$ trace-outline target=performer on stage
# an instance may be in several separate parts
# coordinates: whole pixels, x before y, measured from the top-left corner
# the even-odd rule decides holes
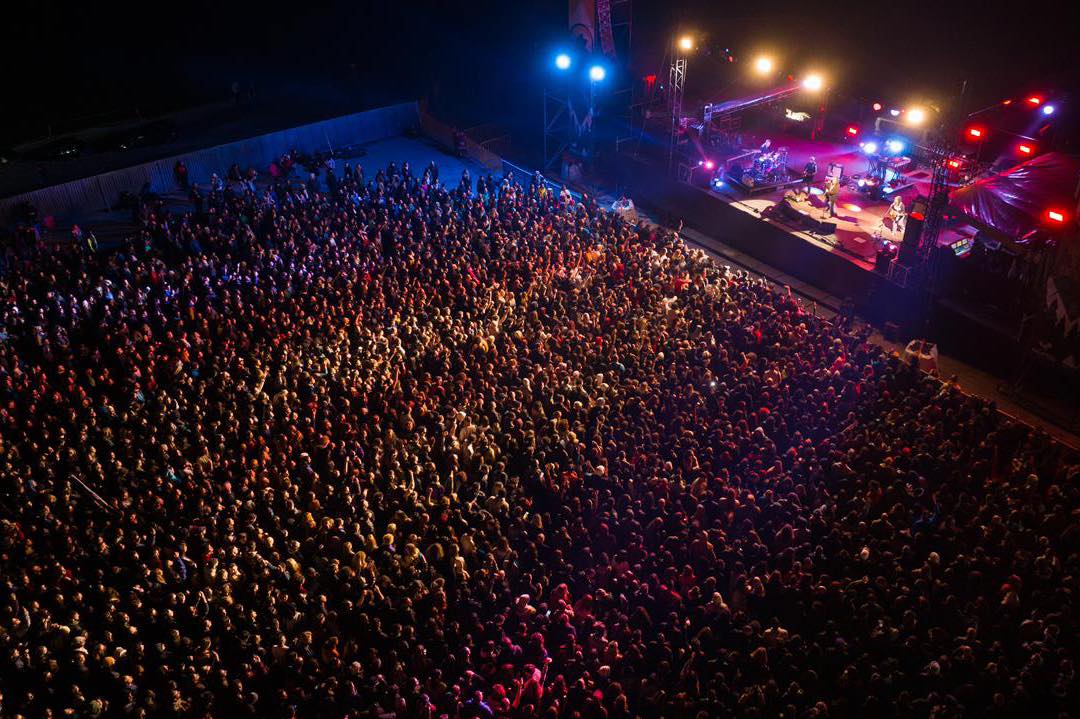
[[[903,200],[901,195],[895,196],[886,213],[881,219],[875,230],[873,237],[878,239],[882,239],[882,231],[886,228],[885,221],[887,217],[891,225],[891,231],[894,237],[897,233],[902,233],[907,214]]]
[[[906,221],[907,212],[901,195],[896,195],[888,210],[888,217],[890,218],[894,234],[898,232],[903,232],[904,225]]]
[[[806,164],[804,168],[804,180],[807,185],[811,184],[818,170],[815,156],[811,156]]]
[[[771,145],[771,139],[766,138],[759,148],[759,152],[764,155],[770,151]]]
[[[839,179],[835,177],[829,177],[826,182],[824,190],[824,196],[826,203],[826,215],[831,218],[836,218],[836,204],[840,189]]]

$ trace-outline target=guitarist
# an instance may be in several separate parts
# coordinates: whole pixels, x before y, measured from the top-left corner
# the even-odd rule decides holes
[[[831,218],[836,218],[836,203],[839,195],[840,187],[839,179],[831,176],[826,181],[824,192],[824,196],[826,203],[826,208],[827,216]]]

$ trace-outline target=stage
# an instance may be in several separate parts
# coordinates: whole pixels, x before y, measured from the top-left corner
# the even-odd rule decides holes
[[[815,158],[818,168],[808,200],[791,204],[801,213],[811,219],[835,224],[835,230],[821,231],[813,227],[818,223],[783,214],[775,209],[787,192],[800,189],[804,183],[797,181],[767,191],[756,187],[751,193],[724,176],[724,185],[718,188],[697,187],[700,191],[758,219],[777,225],[805,242],[843,258],[865,271],[872,271],[877,253],[884,241],[899,243],[902,239],[902,229],[893,227],[886,214],[894,197],[900,196],[908,209],[917,196],[930,194],[931,169],[921,166],[902,174],[904,189],[876,199],[859,190],[856,182],[848,179],[855,175],[866,176],[870,171],[870,160],[856,142],[846,143],[811,141],[802,138],[771,134],[772,148],[787,147],[788,165],[793,175],[798,176],[811,157]],[[828,170],[833,163],[842,166],[844,178],[836,205],[836,218],[827,217],[823,188]],[[962,239],[974,237],[974,228],[956,227],[941,230],[938,245],[950,245]],[[755,147],[766,138],[762,136],[745,136],[745,145]],[[727,157],[711,158],[721,170],[726,169]]]

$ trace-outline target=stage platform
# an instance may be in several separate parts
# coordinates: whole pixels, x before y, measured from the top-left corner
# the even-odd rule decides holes
[[[729,181],[719,189],[702,190],[742,211],[782,226],[799,238],[820,248],[836,253],[865,270],[872,270],[874,260],[883,241],[898,242],[903,238],[886,217],[889,205],[898,194],[908,208],[915,197],[929,194],[931,178],[930,169],[921,167],[903,174],[907,188],[877,200],[858,189],[854,182],[847,181],[854,175],[866,175],[870,169],[870,160],[855,143],[841,143],[814,141],[792,136],[769,135],[773,148],[787,147],[789,169],[798,174],[812,156],[820,168],[812,185],[814,189],[807,201],[795,204],[798,209],[811,218],[836,224],[835,231],[824,233],[806,231],[795,221],[787,219],[771,211],[783,198],[790,186],[751,194]],[[822,191],[828,169],[833,163],[841,166],[845,180],[841,186],[836,208],[837,216],[833,218],[826,217],[826,206]],[[761,143],[766,137],[749,136],[744,142],[750,147]],[[726,158],[718,156],[715,161],[723,168]],[[953,242],[943,233],[942,242]]]
[[[814,141],[798,137],[770,134],[773,148],[787,148],[788,166],[793,174],[799,173],[812,156],[819,169],[806,200],[792,204],[806,219],[786,216],[777,209],[786,193],[803,189],[804,183],[798,179],[770,189],[742,187],[727,178],[721,187],[705,187],[704,177],[693,183],[683,185],[677,194],[684,199],[675,203],[660,199],[657,206],[680,213],[693,208],[685,217],[708,233],[721,218],[712,217],[705,200],[724,205],[754,220],[758,227],[738,221],[735,226],[757,238],[753,247],[741,248],[752,254],[767,253],[773,255],[769,261],[802,278],[841,296],[851,294],[831,280],[842,264],[863,273],[873,273],[878,252],[885,242],[901,243],[903,228],[894,228],[887,214],[894,197],[900,196],[909,210],[915,197],[929,195],[932,176],[929,168],[917,167],[903,174],[902,189],[878,199],[860,190],[852,176],[865,176],[870,170],[870,160],[855,142],[845,143]],[[828,217],[823,192],[827,170],[833,164],[841,166],[844,178],[836,206],[836,217]],[[973,239],[976,231],[969,226],[943,227],[938,239],[938,245],[949,246],[963,239]],[[803,251],[811,250],[831,254],[832,260],[818,260],[812,265],[833,267],[829,277],[810,270],[804,264],[812,255]],[[632,182],[651,196],[671,199],[671,188],[664,190],[656,183]],[[846,273],[851,281],[850,288],[866,288],[871,280]],[[767,136],[745,135],[743,145],[756,148]],[[712,158],[722,173],[727,171],[727,157]],[[770,242],[761,238],[780,231],[788,235],[787,241],[774,237]],[[734,158],[745,160],[746,151],[733,153]],[[769,245],[783,246],[783,251],[769,252]],[[761,224],[772,226],[772,232],[760,228]],[[801,242],[805,247],[796,247],[791,240]],[[688,205],[689,196],[696,196]]]

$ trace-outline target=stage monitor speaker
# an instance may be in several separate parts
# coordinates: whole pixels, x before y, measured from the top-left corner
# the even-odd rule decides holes
[[[888,272],[889,266],[891,262],[896,256],[896,250],[888,248],[892,246],[887,246],[878,251],[875,260],[874,267],[874,271],[885,276]]]
[[[821,220],[817,222],[816,234],[825,235],[833,234],[837,228],[837,223]]]

